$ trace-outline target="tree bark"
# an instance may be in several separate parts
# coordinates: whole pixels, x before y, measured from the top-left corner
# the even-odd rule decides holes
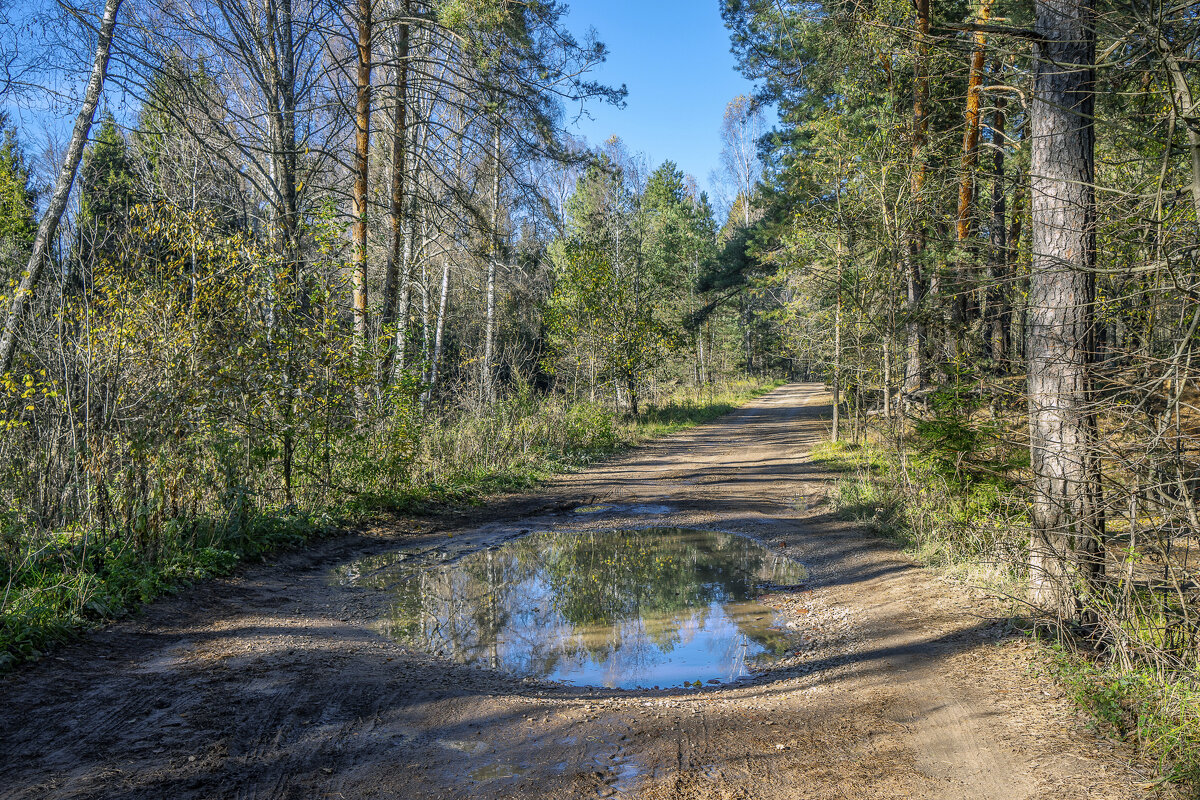
[[[907,298],[906,317],[906,363],[904,379],[904,392],[911,394],[919,390],[924,382],[924,353],[926,330],[920,316],[924,292],[920,264],[920,259],[925,243],[922,215],[923,211],[923,196],[926,174],[924,150],[927,142],[928,104],[928,60],[930,21],[929,0],[916,0],[916,49],[914,59],[914,93],[911,144],[912,168],[910,180],[912,219],[906,229],[904,247],[904,268]]]
[[[367,222],[371,101],[372,39],[373,35],[372,0],[357,0],[357,50],[356,121],[356,141],[354,167],[353,214],[354,267],[352,276],[354,328],[355,340],[359,358],[365,350],[368,330],[367,260]]]
[[[400,268],[400,280],[393,348],[392,375],[393,381],[399,381],[407,364],[407,351],[412,285],[412,269],[416,256],[415,237],[415,219],[414,204],[410,196],[404,215],[402,226],[402,244],[399,258]]]
[[[500,237],[499,226],[501,151],[501,143],[499,121],[495,122],[493,134],[493,175],[491,221],[491,232],[492,240],[487,265],[486,288],[486,312],[484,354],[482,365],[481,384],[484,399],[490,401],[494,395],[493,354],[495,334],[495,314],[496,310],[495,291],[497,264],[500,257]]]
[[[892,378],[891,363],[892,337],[888,332],[884,337],[882,345],[883,388],[882,395],[882,412],[884,419],[890,419],[892,415],[891,410],[891,392]]]
[[[946,351],[947,358],[958,360],[962,353],[962,338],[966,327],[969,262],[967,248],[974,229],[973,209],[975,194],[975,173],[978,160],[978,147],[982,128],[980,106],[987,37],[983,31],[975,31],[967,90],[964,133],[960,162],[960,176],[956,220],[957,255],[954,268],[946,289],[947,312]],[[990,17],[991,0],[981,0],[979,18],[980,23],[986,23]]]
[[[1095,412],[1091,396],[1091,367],[1094,357],[1095,252],[1094,129],[1093,125],[1095,36],[1092,0],[1037,0],[1036,25],[1042,37],[1035,45],[1036,66],[1031,114],[1033,128],[1031,170],[1032,252],[1028,331],[1028,393],[1033,480],[1032,535],[1030,554],[1030,600],[1035,606],[1063,619],[1080,619],[1083,599],[1102,571],[1103,517],[1100,506]]]
[[[835,442],[840,440],[840,426],[842,355],[841,337],[843,302],[842,287],[842,253],[840,239],[837,245],[837,289],[835,313],[834,348],[834,358],[832,383],[833,403],[832,438]]]
[[[1011,312],[1007,301],[1008,293],[1005,284],[1008,278],[1007,211],[1005,178],[1006,144],[1005,130],[1006,122],[1006,101],[998,97],[991,124],[993,149],[994,147],[989,262],[988,321],[991,359],[996,369],[1003,370],[1007,361]]]
[[[1013,305],[1013,300],[1023,295],[1028,296],[1028,276],[1023,277],[1019,283],[1016,282],[1017,270],[1020,254],[1020,245],[1024,230],[1024,219],[1027,212],[1028,194],[1028,175],[1018,164],[1013,180],[1014,187],[1009,212],[1009,222],[1006,242],[1008,258],[1007,267],[1010,278],[1014,283],[1010,298],[1009,312],[1010,316],[1008,358],[1015,361],[1023,361],[1025,350],[1025,334],[1028,306],[1027,302],[1021,303],[1019,315]],[[1014,139],[1018,143],[1023,139],[1026,126],[1021,126],[1016,132]]]
[[[431,397],[439,378],[439,369],[443,345],[443,335],[447,304],[449,285],[450,264],[449,260],[443,256],[442,273],[439,302],[435,324],[433,347],[431,359],[429,387],[426,392],[426,398]]]
[[[393,333],[390,329],[397,324],[397,310],[399,295],[400,272],[403,266],[404,221],[408,164],[408,110],[410,45],[409,2],[400,3],[400,19],[392,49],[395,77],[393,120],[391,192],[390,201],[390,243],[385,271],[384,294],[380,317],[380,336],[387,336]],[[395,352],[390,352],[383,362],[380,382],[384,384],[391,378]]]
[[[18,286],[9,303],[9,309],[0,338],[0,376],[10,372],[16,354],[17,338],[22,319],[29,308],[49,256],[60,221],[65,211],[93,121],[106,76],[117,17],[122,0],[106,0],[98,34],[97,46],[90,76],[63,163],[57,177],[54,191],[36,232],[30,256]]]

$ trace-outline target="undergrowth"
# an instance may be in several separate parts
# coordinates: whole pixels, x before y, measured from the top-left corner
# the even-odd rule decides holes
[[[438,506],[478,503],[488,495],[528,489],[554,474],[575,470],[644,441],[718,418],[782,382],[740,381],[705,390],[703,395],[682,391],[632,418],[602,404],[570,402],[520,391],[489,406],[419,423],[416,451],[397,464],[362,463],[347,456],[340,460],[341,469],[326,476],[325,501],[303,510],[291,504],[273,505],[236,483],[226,488],[220,512],[164,514],[161,508],[140,508],[123,526],[77,527],[30,536],[18,514],[0,515],[4,559],[0,563],[0,671],[34,658],[88,627],[124,615],[153,599],[205,578],[229,574],[237,565],[333,532],[358,519],[385,511],[419,512]],[[372,492],[338,491],[341,482],[378,487]],[[359,441],[331,443],[352,455]],[[387,473],[362,480],[362,474],[372,470]]]
[[[1012,568],[1027,545],[1021,531],[1025,515],[1021,503],[993,481],[957,481],[921,457],[900,458],[895,451],[878,444],[850,445],[840,442],[828,442],[814,447],[813,458],[841,470],[846,475],[835,484],[834,507],[843,518],[854,520],[876,534],[896,541],[918,561],[954,573],[960,578],[1004,592],[1011,591],[1021,576]]]
[[[1012,476],[1024,466],[1019,454],[1003,453],[1002,445],[990,453],[991,463],[974,472],[970,462],[979,458],[980,438],[928,423],[917,427],[905,458],[893,440],[880,436],[863,446],[831,441],[814,447],[813,458],[845,474],[836,484],[832,503],[841,517],[856,521],[875,534],[896,541],[916,560],[1003,597],[1020,598],[1024,591],[1029,528],[1024,493]],[[1173,673],[1146,666],[1123,665],[1103,652],[1054,639],[1048,649],[1055,677],[1070,691],[1077,704],[1091,712],[1103,734],[1132,743],[1143,756],[1157,764],[1162,774],[1159,785],[1173,785],[1190,797],[1200,798],[1200,694],[1193,675]]]
[[[1131,742],[1144,757],[1156,762],[1161,773],[1160,783],[1172,782],[1183,788],[1189,797],[1200,797],[1200,692],[1191,678],[1165,675],[1147,667],[1122,668],[1115,664],[1101,664],[1095,659],[1058,646],[1054,652],[1054,672],[1059,681],[1069,689],[1076,703],[1092,713],[1101,731],[1115,738]]]

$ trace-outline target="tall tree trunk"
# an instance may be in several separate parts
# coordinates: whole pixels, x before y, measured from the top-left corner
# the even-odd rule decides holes
[[[960,164],[960,175],[956,219],[956,232],[957,250],[954,268],[947,286],[946,299],[948,306],[946,341],[947,357],[956,361],[961,357],[963,337],[967,322],[969,256],[967,249],[974,230],[975,175],[981,129],[981,88],[983,80],[986,46],[986,34],[980,31],[975,33],[966,98],[965,123]],[[984,25],[990,18],[991,0],[981,0],[978,21]]]
[[[922,215],[926,169],[924,151],[927,141],[928,103],[929,86],[928,75],[928,63],[930,20],[929,0],[916,0],[916,48],[914,56],[914,93],[911,144],[912,168],[910,183],[912,219],[906,229],[904,247],[904,267],[907,298],[905,392],[911,394],[919,390],[924,382],[924,353],[926,330],[920,316],[924,292],[920,263],[925,244]]]
[[[416,228],[414,204],[411,197],[404,213],[402,228],[402,244],[399,258],[400,268],[400,280],[393,348],[392,379],[398,383],[407,365],[407,348],[409,333],[409,323],[412,287],[412,271],[417,256],[415,244]]]
[[[1013,180],[1014,186],[1009,217],[1007,240],[1008,263],[1007,267],[1010,280],[1015,280],[1020,254],[1020,245],[1024,229],[1024,218],[1027,212],[1028,192],[1028,176],[1018,164]],[[1012,319],[1017,316],[1013,307],[1013,298],[1028,295],[1028,275],[1021,280],[1020,285],[1014,285],[1010,294],[1009,311],[1010,317],[1008,358],[1013,361],[1023,361],[1025,351],[1025,334],[1027,318],[1028,302],[1021,303],[1019,319]],[[1016,132],[1015,142],[1019,143],[1024,137],[1026,126],[1021,126]]]
[[[891,410],[891,391],[892,379],[891,360],[892,338],[890,333],[885,333],[882,346],[883,385],[882,400],[882,412],[884,419],[890,419],[892,415]],[[892,330],[889,326],[888,331]]]
[[[267,30],[271,32],[274,46],[268,50],[266,67],[273,90],[268,100],[272,150],[271,154],[275,196],[273,206],[276,246],[282,260],[285,278],[277,322],[289,336],[296,316],[305,300],[301,295],[300,203],[296,127],[296,57],[292,0],[264,0],[263,7]],[[295,447],[295,394],[291,390],[298,367],[296,348],[288,348],[284,373],[289,396],[283,407],[282,444],[282,474],[285,500],[290,506],[293,502],[293,471]]]
[[[428,382],[429,372],[429,362],[431,351],[430,300],[428,268],[428,258],[422,258],[421,262],[422,334],[422,349],[421,356],[424,367],[424,378]],[[422,250],[431,240],[429,232],[428,207],[423,205],[421,209],[422,243]]]
[[[406,186],[408,167],[408,127],[410,51],[410,3],[406,0],[400,4],[399,12],[401,16],[392,50],[392,58],[395,77],[391,161],[392,165],[390,200],[390,230],[391,236],[385,273],[383,302],[380,317],[380,336],[387,336],[393,333],[390,329],[397,324],[397,310],[401,269],[403,265],[404,221],[406,205]],[[384,361],[381,371],[381,383],[385,384],[391,377],[395,353],[391,351]]]
[[[481,379],[483,398],[490,401],[494,395],[493,354],[495,334],[495,316],[496,304],[495,291],[497,264],[500,258],[500,243],[499,220],[500,198],[501,143],[499,121],[495,122],[493,134],[493,175],[491,221],[491,231],[492,241],[487,265],[486,288],[486,312],[484,354]]]
[[[367,252],[370,130],[372,93],[373,0],[357,0],[357,70],[355,124],[356,128],[352,212],[354,218],[352,235],[353,241],[352,299],[354,326],[354,345],[355,357],[361,369],[368,347],[368,257]],[[356,380],[355,393],[357,414],[366,406],[367,395],[366,387]]]
[[[1005,284],[1008,277],[1007,218],[1005,177],[1006,145],[1005,129],[1006,121],[1006,101],[998,97],[991,123],[993,149],[994,147],[989,259],[988,322],[991,359],[996,369],[1003,370],[1007,361],[1009,332],[1011,313],[1008,302],[1008,292]],[[997,62],[995,72],[999,74],[1001,65]]]
[[[356,141],[354,167],[353,214],[354,269],[352,277],[355,344],[360,358],[365,350],[368,330],[367,259],[367,223],[371,102],[371,86],[373,19],[372,0],[357,0],[357,73],[355,122],[356,126]]]
[[[842,255],[840,239],[837,245],[837,292],[835,312],[834,352],[833,376],[832,381],[833,403],[832,438],[835,442],[840,440],[842,354],[841,337],[843,304],[842,287]]]
[[[58,226],[65,211],[88,137],[105,80],[117,17],[122,0],[106,0],[98,34],[98,40],[89,81],[85,90],[83,103],[78,113],[64,160],[57,177],[54,191],[36,232],[30,256],[18,286],[10,301],[8,313],[0,337],[0,377],[11,370],[16,351],[18,333],[22,319],[30,305],[50,254]]]
[[[442,273],[439,302],[435,324],[433,348],[431,359],[429,387],[426,392],[426,400],[431,396],[438,383],[440,362],[443,346],[443,335],[446,313],[449,285],[450,261],[443,255]]]
[[[1036,28],[1041,37],[1035,45],[1036,66],[1031,114],[1032,125],[1031,192],[1033,250],[1028,319],[1028,388],[1033,489],[1033,531],[1030,554],[1030,602],[1064,619],[1079,619],[1083,595],[1090,589],[1102,568],[1103,517],[1100,506],[1095,411],[1091,396],[1091,364],[1094,358],[1095,250],[1094,140],[1094,15],[1092,0],[1036,0]]]

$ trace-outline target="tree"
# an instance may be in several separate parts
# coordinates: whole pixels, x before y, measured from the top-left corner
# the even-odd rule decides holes
[[[1102,550],[1104,523],[1101,507],[1091,366],[1095,353],[1096,239],[1094,107],[1095,19],[1091,0],[1039,0],[1036,7],[1035,71],[1031,112],[1032,132],[1031,192],[1033,261],[1030,285],[1028,345],[1030,441],[1033,473],[1033,539],[1030,550],[1030,599],[1034,604],[1066,619],[1078,619],[1080,592],[1088,592],[1103,569]]]
[[[27,266],[11,299],[3,328],[0,332],[0,377],[10,371],[16,351],[18,330],[23,316],[32,300],[50,253],[58,226],[66,209],[107,73],[117,16],[122,0],[106,0],[98,28],[97,43],[90,76],[74,126],[63,164],[59,171],[49,204],[40,222],[33,241]]]
[[[13,276],[12,266],[19,260],[23,262],[27,257],[36,232],[35,207],[37,194],[32,186],[29,165],[14,128],[10,126],[7,115],[0,111],[0,131],[3,137],[0,143],[0,262],[3,266],[0,276],[6,281]]]
[[[657,289],[653,294],[661,298],[658,316],[665,319],[673,317],[676,321],[671,327],[687,333],[681,340],[690,339],[693,379],[698,386],[707,381],[706,333],[708,320],[696,318],[703,306],[697,294],[698,283],[716,259],[716,239],[715,222],[706,196],[694,197],[689,192],[686,178],[673,162],[667,160],[653,172],[647,181],[642,204],[647,230],[645,241],[647,277]]]
[[[96,257],[106,255],[123,235],[134,206],[143,200],[128,143],[111,114],[105,114],[93,142],[85,152],[80,174],[80,211],[78,223],[81,236],[81,246],[86,252],[82,255],[89,263]]]
[[[368,330],[368,296],[367,292],[368,242],[368,209],[370,132],[372,93],[372,54],[374,31],[374,0],[358,0],[352,15],[357,34],[356,43],[357,67],[356,74],[355,137],[353,206],[353,237],[354,241],[353,298],[356,342],[361,355],[365,349]]]
[[[729,205],[730,213],[736,213],[742,226],[749,227],[753,221],[752,201],[759,173],[758,146],[765,133],[765,118],[762,108],[746,95],[738,95],[727,104],[721,127],[722,150],[720,158],[721,166],[720,177],[732,187],[734,195]]]

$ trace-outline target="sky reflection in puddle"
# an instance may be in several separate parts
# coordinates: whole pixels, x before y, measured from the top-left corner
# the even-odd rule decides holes
[[[803,566],[744,537],[723,533],[661,528],[648,530],[574,534],[536,534],[444,564],[417,565],[376,556],[372,562],[355,564],[348,572],[358,577],[353,582],[388,592],[394,599],[388,618],[380,622],[384,632],[427,651],[464,663],[486,666],[520,675],[584,685],[626,688],[668,687],[732,681],[747,674],[748,660],[781,655],[790,647],[773,610],[754,601],[768,589],[798,584],[807,577]]]

